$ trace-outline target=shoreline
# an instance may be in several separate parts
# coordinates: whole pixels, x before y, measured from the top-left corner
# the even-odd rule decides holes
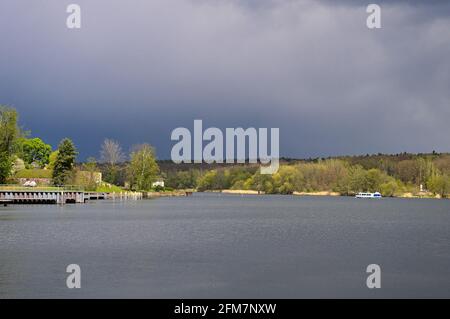
[[[317,191],[315,192],[294,192],[291,194],[287,194],[285,195],[299,196],[321,196],[342,197],[352,197],[355,195],[343,195],[339,192],[327,191]],[[406,192],[399,195],[393,196],[384,196],[384,198],[392,198],[415,199],[446,199],[448,198],[443,198],[439,195],[434,195],[427,193],[422,194],[424,195],[414,194],[410,192]],[[253,190],[235,190],[225,189],[227,190],[207,191],[208,192],[215,192],[234,195],[271,195],[264,192],[260,192]],[[274,194],[277,195],[283,195],[285,194]]]

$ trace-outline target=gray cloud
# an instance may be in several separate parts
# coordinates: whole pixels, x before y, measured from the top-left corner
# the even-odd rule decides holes
[[[103,137],[114,137],[126,145],[147,141],[155,145],[160,158],[168,158],[171,146],[170,131],[179,126],[191,127],[195,118],[204,119],[204,125],[223,127],[280,127],[281,155],[296,157],[352,153],[449,150],[450,82],[450,27],[449,4],[440,1],[422,2],[382,1],[382,30],[368,30],[365,25],[367,14],[361,1],[344,1],[337,5],[329,1],[189,1],[185,0],[121,1],[76,1],[82,6],[82,30],[65,29],[65,1],[31,1],[4,0],[0,5],[0,103],[14,105],[20,111],[24,125],[53,144],[65,136],[73,137],[85,157],[96,154]]]

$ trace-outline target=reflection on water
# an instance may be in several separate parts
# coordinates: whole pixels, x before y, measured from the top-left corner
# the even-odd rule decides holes
[[[214,194],[198,194],[185,198],[168,198],[131,202],[100,201],[84,205],[12,206],[0,208],[0,298],[23,297],[48,297],[79,298],[88,297],[218,298],[383,297],[450,297],[450,201],[402,199],[358,200],[351,198],[275,196],[241,196]],[[382,289],[369,290],[366,286],[366,266],[373,263],[380,264],[382,271]],[[80,264],[82,289],[66,289],[66,266],[73,263]]]

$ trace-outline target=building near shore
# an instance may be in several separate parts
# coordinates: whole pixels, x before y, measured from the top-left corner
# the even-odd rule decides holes
[[[164,180],[163,178],[159,178],[154,182],[152,183],[152,187],[160,187],[164,188],[165,186]]]

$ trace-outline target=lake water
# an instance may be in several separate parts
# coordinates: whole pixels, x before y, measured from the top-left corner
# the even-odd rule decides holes
[[[191,197],[166,198],[127,202],[99,201],[82,205],[14,206],[0,207],[0,298],[30,297],[89,298],[111,297],[164,298],[267,298],[348,297],[374,298],[385,297],[450,297],[450,200],[402,199],[362,200],[340,197],[246,196],[215,194],[196,194]],[[66,266],[77,263],[81,268],[81,289],[67,289],[66,284]],[[381,289],[368,289],[366,285],[366,266],[377,263],[381,268]]]

